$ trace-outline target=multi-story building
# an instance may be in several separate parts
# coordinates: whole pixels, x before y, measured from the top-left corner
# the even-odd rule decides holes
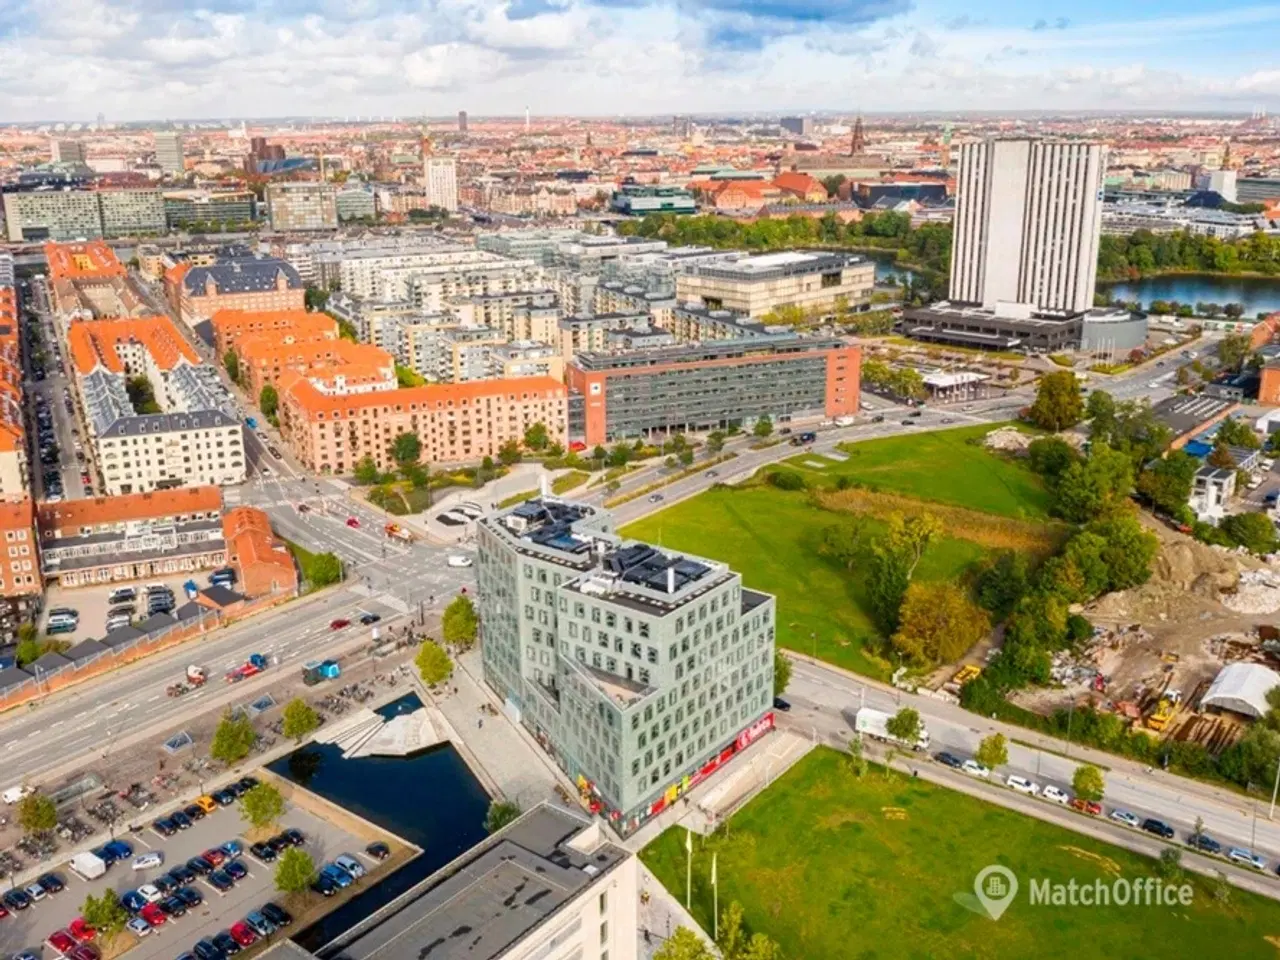
[[[171,131],[158,131],[154,134],[155,148],[155,159],[162,172],[168,175],[181,175],[185,172],[184,153],[184,140],[181,132],[175,130]]]
[[[949,294],[953,301],[994,309],[998,303],[1031,304],[1035,309],[1083,312],[1093,307],[1107,150],[1103,144],[1087,142],[1021,139],[993,139],[961,145]]]
[[[44,589],[39,543],[36,528],[34,503],[29,497],[0,502],[0,529],[3,533],[4,542],[0,556],[0,635],[7,643],[16,640],[18,624],[28,619],[39,609]]]
[[[1280,200],[1280,177],[1272,176],[1268,177],[1240,177],[1236,183],[1237,202],[1244,204],[1251,203],[1266,203]]]
[[[489,379],[492,375],[494,348],[506,342],[505,336],[499,331],[488,327],[455,325],[451,326],[414,330],[409,334],[412,369],[432,383],[458,383]]]
[[[153,311],[110,247],[100,240],[81,244],[46,244],[44,250],[47,261],[51,303],[55,311],[66,320],[138,317]]]
[[[237,484],[247,476],[243,432],[235,403],[223,387],[214,368],[204,365],[167,316],[124,320],[76,321],[68,326],[67,339],[78,396],[107,495],[137,493],[180,486]],[[130,379],[146,378],[160,412],[136,411],[127,389]]]
[[[776,328],[771,328],[760,322],[751,320],[746,314],[720,308],[711,309],[690,304],[681,304],[672,309],[664,328],[671,332],[677,341],[684,343],[718,340],[739,340],[770,335],[771,331],[776,332]]]
[[[566,382],[570,388],[569,437],[592,446],[619,440],[682,431],[710,430],[751,423],[765,415],[776,421],[819,419],[858,413],[861,349],[838,340],[781,334],[750,339],[724,340],[619,353],[583,353],[566,366]]]
[[[534,340],[552,344],[558,340],[557,324],[561,314],[555,293],[547,290],[521,290],[517,291],[475,295],[449,301],[445,305],[446,310],[457,317],[462,324],[497,328],[510,340]]]
[[[608,335],[624,331],[638,331],[651,329],[652,323],[648,313],[598,313],[593,315],[564,317],[558,322],[559,334],[558,340],[561,354],[566,361],[571,361],[576,354],[587,352],[604,352],[607,348]]]
[[[338,216],[336,200],[337,188],[329,183],[302,181],[286,181],[268,184],[266,195],[270,226],[273,231],[285,232],[294,231],[331,230],[338,228]]]
[[[813,121],[812,117],[796,116],[790,117],[782,117],[779,121],[779,126],[785,131],[799,136],[806,137],[811,136],[813,132]]]
[[[259,509],[241,506],[228,511],[222,518],[223,535],[226,545],[226,559],[237,571],[237,590],[246,596],[257,597],[296,592],[298,585],[297,569],[287,545],[273,534],[267,514]]]
[[[211,319],[216,354],[220,358],[243,338],[259,334],[270,334],[282,343],[294,339],[309,339],[317,337],[336,339],[339,335],[337,322],[326,314],[295,310],[256,312],[237,310],[218,310]]]
[[[102,236],[109,238],[116,237],[132,237],[167,234],[168,229],[162,192],[157,189],[105,189],[97,191],[102,219]]]
[[[359,298],[387,301],[411,301],[420,309],[430,313],[442,312],[450,301],[481,295],[545,289],[542,267],[530,260],[512,259],[472,248],[455,247],[420,252],[359,258],[344,261],[340,267],[341,287],[344,292]]]
[[[459,134],[466,135],[468,132],[468,116],[467,111],[463,110],[458,112],[458,117],[457,126]]]
[[[786,251],[752,256],[730,261],[693,263],[676,277],[677,297],[682,301],[697,300],[710,309],[732,309],[756,319],[781,307],[797,307],[807,311],[832,309],[840,299],[852,306],[868,302],[874,285],[874,263],[866,258],[834,253]]]
[[[647,313],[654,326],[669,327],[674,309],[678,306],[673,275],[669,289],[658,291],[652,291],[644,287],[619,281],[604,281],[595,287],[592,312],[603,314],[619,313],[624,314]]]
[[[694,196],[686,189],[676,186],[624,184],[613,195],[611,202],[612,209],[625,215],[642,216],[653,213],[691,214],[696,212],[697,206]]]
[[[489,191],[485,206],[491,211],[512,216],[539,216],[543,217],[572,216],[578,212],[577,199],[573,191],[566,189],[552,189],[545,185],[525,185],[500,188]]]
[[[365,455],[372,457],[382,470],[392,468],[391,445],[400,432],[414,432],[422,442],[422,460],[434,463],[458,463],[496,455],[504,443],[513,440],[521,443],[526,429],[536,423],[544,423],[553,442],[565,443],[565,385],[551,379],[485,380],[462,384],[430,385],[352,396],[326,395],[300,373],[284,373],[278,385],[280,431],[302,464],[309,470],[327,474],[349,474]]]
[[[30,483],[25,422],[24,379],[21,351],[19,316],[13,256],[0,252],[0,499],[12,502],[30,497]],[[0,587],[0,597],[5,591]],[[0,624],[0,636],[4,630]]]
[[[377,216],[375,197],[372,189],[360,183],[352,182],[337,191],[335,198],[336,211],[339,222],[344,222],[356,220],[373,221]]]
[[[455,213],[458,209],[457,164],[455,157],[427,156],[424,160],[424,185],[428,206],[437,207]]]
[[[323,393],[341,396],[391,390],[398,386],[394,360],[390,354],[374,346],[322,335],[310,337],[281,336],[279,330],[246,336],[236,341],[234,348],[239,360],[240,382],[251,397],[259,397],[264,386],[278,384],[284,373],[292,371],[300,373]]]
[[[8,241],[13,242],[53,240],[96,239],[103,236],[101,209],[97,194],[87,190],[66,188],[37,190],[8,190],[2,193]]]
[[[305,309],[305,287],[295,269],[284,261],[272,258],[259,258],[237,252],[228,256],[220,256],[214,263],[202,266],[181,263],[165,273],[165,286],[171,304],[185,322],[192,326],[209,319],[219,310],[236,310],[250,312],[301,311]]]
[[[584,800],[622,834],[628,835],[772,726],[775,606],[773,597],[744,588],[740,576],[723,563],[668,551],[617,537],[612,516],[592,506],[543,497],[486,517],[477,523],[477,576],[484,679],[505,702],[507,713],[524,725],[578,785]]]
[[[256,198],[251,190],[181,190],[163,192],[163,199],[166,221],[171,229],[189,229],[197,225],[250,224],[256,219]]]
[[[87,159],[87,144],[84,140],[62,139],[53,139],[50,145],[51,159],[53,163],[86,165]]]

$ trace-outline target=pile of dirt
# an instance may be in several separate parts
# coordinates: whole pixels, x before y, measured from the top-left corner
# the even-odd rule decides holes
[[[1099,620],[1145,622],[1175,620],[1198,616],[1207,611],[1225,611],[1222,602],[1224,591],[1233,592],[1238,588],[1242,569],[1257,566],[1253,562],[1236,554],[1180,536],[1176,538],[1162,537],[1161,549],[1153,562],[1151,579],[1140,587],[1103,596],[1088,608],[1089,615]]]
[[[987,433],[983,439],[983,445],[989,449],[1018,454],[1025,454],[1034,436],[1020,431],[1013,427],[1001,427]]]

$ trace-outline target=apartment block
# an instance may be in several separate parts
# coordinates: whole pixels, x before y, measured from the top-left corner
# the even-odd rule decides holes
[[[333,230],[338,227],[337,188],[334,184],[302,181],[288,181],[269,184],[265,193],[271,230],[282,232],[324,230]]]
[[[184,139],[181,132],[173,130],[171,131],[157,131],[154,135],[156,163],[166,175],[180,175],[185,172],[184,149]]]
[[[102,220],[102,236],[108,238],[165,235],[168,231],[163,194],[159,189],[105,189],[97,191]]]
[[[49,243],[44,246],[48,269],[51,302],[54,310],[67,320],[115,318],[143,316],[153,311],[109,245],[101,241],[91,241],[86,243],[67,244]]]
[[[611,514],[596,507],[543,496],[488,516],[477,523],[477,577],[484,679],[504,702],[506,713],[525,727],[578,786],[583,802],[624,836],[630,834],[773,727],[774,597],[744,588],[740,575],[721,562],[676,553],[618,537]]]
[[[308,339],[320,337],[333,340],[339,337],[338,323],[325,313],[315,313],[302,310],[260,311],[230,310],[225,309],[213,313],[211,320],[216,353],[220,359],[242,339],[254,335],[267,334],[283,343],[293,339]]]
[[[701,431],[748,424],[765,415],[775,421],[814,420],[858,413],[861,349],[838,340],[781,334],[753,339],[723,340],[618,353],[583,353],[566,366],[566,382],[570,388],[569,437],[592,445],[679,431]]]
[[[24,190],[11,190],[2,192],[8,241],[16,243],[49,240],[99,239],[104,236],[101,209],[97,193],[91,191],[67,188],[38,191]]]
[[[565,442],[566,390],[563,384],[547,378],[478,381],[464,384],[431,385],[350,396],[326,395],[300,373],[284,373],[277,387],[280,397],[280,431],[302,464],[309,470],[327,474],[349,474],[364,456],[371,456],[382,470],[395,466],[389,452],[392,442],[401,432],[416,432],[422,444],[422,460],[436,464],[465,462],[496,455],[503,444],[510,440],[521,441],[526,429],[536,423],[544,423],[553,442]]]
[[[532,261],[513,259],[467,247],[373,257],[364,257],[343,262],[340,269],[341,290],[358,298],[388,301],[410,301],[428,312],[441,312],[449,301],[477,295],[544,289],[542,268]]]
[[[729,309],[757,318],[783,307],[798,307],[805,310],[830,310],[841,299],[851,306],[869,302],[874,282],[874,263],[866,258],[841,254],[787,251],[746,257],[733,261],[692,264],[676,277],[676,290],[679,301],[696,300],[709,309]]]
[[[36,530],[35,508],[30,496],[0,503],[0,529],[3,533],[3,545],[0,554],[0,636],[7,642],[15,641],[19,624],[33,615],[40,607],[44,590],[39,543]]]
[[[566,361],[571,361],[576,354],[587,352],[603,352],[609,349],[610,335],[626,331],[638,332],[652,329],[651,318],[648,313],[635,313],[621,312],[565,317],[559,320],[557,341],[562,355]]]
[[[428,206],[438,207],[452,213],[458,210],[457,162],[453,157],[429,156],[424,159],[424,186]]]
[[[360,341],[374,345],[394,355],[402,363],[409,366],[403,340],[403,331],[409,327],[429,322],[431,318],[423,314],[412,302],[406,301],[385,302],[352,296],[343,291],[337,291],[331,295],[326,305],[326,312],[350,324],[355,330]]]
[[[183,263],[166,272],[165,283],[170,301],[184,321],[193,326],[210,318],[219,310],[237,310],[251,312],[303,311],[305,307],[305,287],[296,271],[290,264],[274,258],[250,256],[237,252],[231,255],[220,256],[211,264],[200,266]]]
[[[510,340],[531,340],[554,344],[558,339],[558,323],[561,313],[556,295],[550,290],[520,290],[511,292],[484,294],[454,299],[445,304],[446,310],[457,317],[462,324],[497,328]]]
[[[660,327],[669,327],[672,311],[680,304],[676,296],[673,276],[669,290],[653,291],[641,286],[619,281],[605,281],[595,287],[591,313],[602,314],[648,314],[653,324]]]
[[[17,501],[30,496],[30,480],[25,412],[24,377],[21,354],[21,333],[13,256],[0,252],[0,500]]]
[[[249,335],[237,341],[233,348],[238,355],[241,384],[251,397],[259,397],[264,386],[276,386],[285,372],[298,372],[323,393],[341,396],[392,390],[398,386],[394,359],[390,354],[374,346],[326,336],[310,337],[281,336],[279,331]]]

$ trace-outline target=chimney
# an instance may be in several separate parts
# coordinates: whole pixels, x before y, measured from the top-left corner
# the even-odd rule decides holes
[[[668,566],[666,571],[667,577],[667,593],[672,595],[675,591],[674,566]]]

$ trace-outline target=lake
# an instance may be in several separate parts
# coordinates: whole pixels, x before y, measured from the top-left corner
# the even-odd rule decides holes
[[[424,852],[292,939],[309,950],[315,951],[374,911],[398,896],[488,836],[483,823],[491,799],[460,755],[450,744],[406,757],[366,757],[343,760],[341,748],[330,744],[312,744],[268,765],[273,772],[421,847]],[[412,693],[376,711],[387,718],[418,709],[422,702]]]
[[[1121,300],[1138,300],[1146,307],[1153,299],[1193,304],[1202,302],[1223,305],[1233,302],[1243,304],[1245,318],[1252,318],[1261,312],[1280,311],[1280,278],[1238,277],[1226,275],[1172,275],[1114,284],[1098,283],[1098,290]]]

